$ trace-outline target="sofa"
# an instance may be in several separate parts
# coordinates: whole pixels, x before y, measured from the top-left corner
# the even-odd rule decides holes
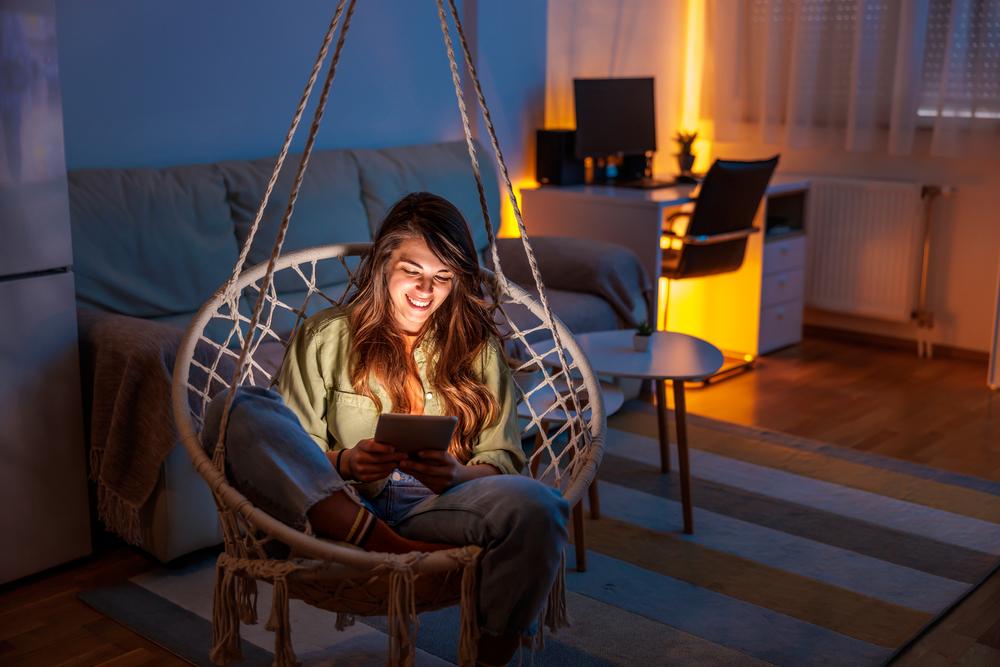
[[[70,172],[68,179],[91,477],[96,483],[99,515],[105,525],[164,562],[222,541],[211,493],[176,440],[169,400],[170,377],[176,349],[185,327],[202,303],[228,279],[249,229],[275,160],[265,158],[153,169],[89,169]],[[381,219],[394,202],[411,191],[431,191],[452,200],[469,221],[474,241],[489,266],[488,240],[464,141],[381,149],[314,151],[284,245],[285,252],[321,244],[370,241]],[[575,238],[532,238],[553,312],[575,333],[632,326],[646,318],[650,284],[633,253],[621,247]],[[248,257],[248,267],[268,259],[288,193],[298,156],[290,156]],[[533,285],[519,239],[499,239],[498,250],[505,275],[522,285]],[[317,270],[316,285],[333,292],[347,282],[345,268],[332,264]],[[486,195],[494,226],[500,219],[500,198],[495,174],[484,168]],[[282,278],[275,283],[284,302],[302,303],[302,284]],[[289,331],[295,319],[290,316],[274,326]]]

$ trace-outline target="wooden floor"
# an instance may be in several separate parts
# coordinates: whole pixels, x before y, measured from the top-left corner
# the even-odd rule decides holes
[[[913,354],[811,338],[802,345],[759,359],[757,370],[705,388],[688,390],[688,411],[729,421],[758,426],[1000,481],[1000,396],[985,387],[985,364],[953,359],[918,360]],[[185,665],[182,661],[83,605],[75,596],[80,591],[122,581],[156,565],[140,553],[115,541],[99,546],[96,557],[0,589],[0,665]],[[894,663],[900,665],[1000,665],[1000,573],[996,574],[952,611]]]

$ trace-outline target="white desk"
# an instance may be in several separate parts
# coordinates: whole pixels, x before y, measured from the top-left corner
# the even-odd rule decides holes
[[[805,258],[805,236],[800,233],[765,239],[764,233],[749,236],[746,258],[738,271],[701,278],[674,281],[670,288],[669,311],[666,315],[669,330],[688,334],[707,340],[726,351],[756,356],[801,340],[801,331]],[[590,238],[618,243],[633,250],[656,285],[656,305],[661,303],[664,287],[659,279],[662,256],[660,241],[662,226],[667,216],[676,209],[692,202],[696,186],[683,186],[653,190],[641,190],[608,186],[546,187],[522,190],[522,207],[529,234]],[[779,177],[773,179],[766,193],[767,199],[807,192],[809,184],[806,180]],[[761,206],[754,223],[763,230],[767,206]]]

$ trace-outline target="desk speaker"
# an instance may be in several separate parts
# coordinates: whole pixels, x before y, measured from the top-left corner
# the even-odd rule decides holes
[[[583,161],[575,157],[575,130],[536,130],[536,178],[542,185],[575,185],[584,183],[584,166]]]

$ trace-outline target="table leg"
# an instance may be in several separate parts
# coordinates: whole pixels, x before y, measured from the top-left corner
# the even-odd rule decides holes
[[[677,434],[677,443],[683,514],[684,533],[693,534],[693,522],[690,486],[690,478],[686,422],[686,413],[684,387],[684,380],[674,380],[673,385],[675,408],[675,423]]]
[[[661,461],[661,472],[665,474],[670,472],[669,437],[669,430],[667,408],[666,380],[657,379],[653,381],[656,383],[658,430]]]
[[[591,518],[595,520],[600,519],[600,503],[598,487],[598,480],[595,474],[595,478],[588,488],[588,494],[590,513]]]

